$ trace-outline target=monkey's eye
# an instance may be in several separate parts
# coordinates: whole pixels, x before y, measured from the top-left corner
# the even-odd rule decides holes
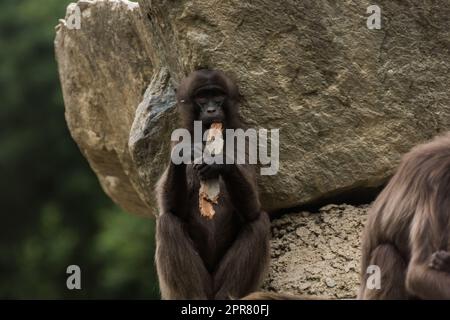
[[[208,99],[204,97],[197,97],[196,99],[195,97],[195,101],[198,105],[202,105],[206,104]]]
[[[225,97],[223,96],[215,96],[217,97],[213,97],[215,98],[213,99],[216,105],[222,105],[225,99]]]

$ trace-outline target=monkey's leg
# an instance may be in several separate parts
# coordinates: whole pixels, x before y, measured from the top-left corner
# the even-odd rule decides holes
[[[158,217],[156,227],[156,239],[157,239],[155,260],[158,274],[162,299],[207,299],[212,297],[212,282],[210,274],[207,271],[201,258],[195,249],[193,244],[185,229],[183,222],[177,217],[170,213],[166,213]]]
[[[299,295],[295,295],[283,293],[267,292],[259,291],[261,292],[255,292],[242,298],[241,300],[328,300],[329,298],[317,296]]]
[[[160,212],[169,212],[181,218],[187,217],[188,212],[187,195],[188,191],[186,173],[186,165],[184,164],[176,165],[171,162],[158,182],[157,188],[158,194],[158,201]]]
[[[219,299],[240,298],[258,289],[267,270],[270,258],[269,248],[270,232],[270,222],[266,212],[261,212],[256,220],[244,224],[239,234],[223,258],[214,274],[214,285],[215,299]]]
[[[367,280],[370,275],[366,274],[363,278],[364,283],[362,284],[363,288],[359,298],[364,299],[407,299],[408,297],[405,287],[406,265],[403,259],[394,246],[387,244],[383,244],[375,248],[371,253],[369,265],[375,265],[379,267],[381,274],[380,289],[374,288],[372,289],[367,287]]]

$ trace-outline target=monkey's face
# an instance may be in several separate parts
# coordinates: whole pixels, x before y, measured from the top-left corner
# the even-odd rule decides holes
[[[195,120],[202,121],[203,129],[209,129],[210,125],[215,122],[221,122],[225,128],[238,128],[240,124],[238,112],[239,100],[240,97],[238,89],[234,82],[226,76],[223,72],[215,70],[202,69],[193,72],[187,77],[182,80],[177,91],[178,110],[184,127],[193,132]]]
[[[202,123],[205,127],[209,127],[212,123],[217,122],[224,122],[225,118],[224,106],[226,105],[226,95],[220,88],[216,87],[206,87],[200,89],[195,92],[193,99],[194,105],[197,110],[198,120],[202,121]]]

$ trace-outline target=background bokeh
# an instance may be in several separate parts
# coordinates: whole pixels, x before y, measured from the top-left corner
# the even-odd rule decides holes
[[[135,298],[150,299],[159,297],[153,260],[154,250],[154,220],[135,217],[122,211],[103,193],[97,180],[71,138],[64,120],[64,107],[53,50],[54,30],[59,18],[64,17],[68,0],[1,0],[0,5],[0,186],[1,204],[0,235],[0,298],[17,299],[31,298],[46,299],[78,298],[82,299],[99,298]],[[66,287],[66,267],[72,264],[80,265],[82,273],[82,290],[69,291]]]

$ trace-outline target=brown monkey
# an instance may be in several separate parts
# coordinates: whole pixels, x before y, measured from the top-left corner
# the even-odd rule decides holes
[[[403,157],[397,171],[388,184],[375,201],[369,213],[363,237],[361,281],[359,299],[450,299],[450,264],[449,243],[450,221],[450,132],[427,143],[416,147]],[[369,265],[377,265],[381,272],[380,289],[367,287],[367,269]]]
[[[294,295],[292,294],[282,293],[268,292],[258,291],[260,292],[255,292],[248,295],[242,298],[241,300],[325,300],[328,299],[323,297],[317,296]]]
[[[269,260],[270,221],[267,214],[261,210],[254,171],[251,165],[223,164],[174,164],[172,160],[158,183],[157,190],[160,214],[157,219],[156,232],[156,262],[162,299],[218,299],[239,298],[256,290],[265,274]],[[192,133],[195,120],[200,120],[204,129],[208,129],[213,122],[221,122],[225,129],[243,128],[238,114],[239,96],[238,87],[220,71],[202,69],[194,72],[182,81],[177,91],[178,109],[184,127]],[[219,177],[221,193],[214,218],[210,220],[201,217],[199,210],[199,195],[200,180]]]

